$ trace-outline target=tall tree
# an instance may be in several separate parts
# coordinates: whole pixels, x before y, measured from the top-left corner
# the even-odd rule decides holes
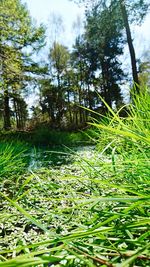
[[[118,18],[119,18],[121,14],[123,25],[126,31],[127,41],[129,49],[131,61],[132,73],[133,80],[135,83],[135,85],[138,85],[139,81],[138,77],[138,73],[136,57],[135,51],[132,38],[130,25],[134,22],[139,23],[141,23],[143,20],[148,11],[148,9],[150,6],[149,0],[109,0],[111,1],[105,0],[93,0],[91,5],[91,1],[87,0],[75,0],[76,4],[77,3],[85,2],[87,5],[86,7],[87,9],[97,5],[103,6],[112,6],[116,5],[118,9]],[[137,91],[138,93],[138,86],[136,86]]]
[[[40,99],[40,103],[39,103],[42,109],[42,113],[44,114],[46,113],[48,114],[50,123],[53,128],[57,123],[57,119],[58,107],[57,90],[57,86],[53,84],[50,78],[45,78],[39,81]]]
[[[92,62],[92,66],[94,67],[95,73],[99,70],[102,81],[100,85],[101,94],[102,94],[106,102],[111,106],[113,101],[117,101],[117,99],[120,99],[120,95],[118,83],[123,76],[123,72],[121,69],[121,65],[118,56],[123,53],[123,39],[122,35],[121,26],[116,19],[116,14],[117,10],[113,7],[108,7],[105,5],[102,7],[98,5],[92,8],[87,14],[87,21],[85,30],[85,37],[89,45],[91,51],[89,60]]]
[[[57,110],[56,115],[57,113],[57,119],[58,123],[60,122],[64,112],[64,100],[63,81],[63,75],[66,73],[69,60],[70,56],[67,48],[61,44],[55,42],[54,41],[53,46],[50,50],[49,57],[50,61],[50,65],[52,76],[54,86],[55,84],[55,88],[57,91]]]
[[[96,60],[95,55],[93,52],[84,35],[82,36],[78,36],[76,39],[71,56],[72,67],[74,70],[74,76],[77,78],[73,80],[76,81],[76,92],[78,92],[78,106],[80,121],[80,123],[85,122],[87,119],[88,112],[87,111],[82,109],[81,106],[84,106],[88,108],[93,109],[93,94],[91,90],[91,88],[95,82],[96,79],[94,74],[95,74],[96,69],[95,64]]]
[[[120,0],[120,4],[122,15],[123,20],[126,31],[127,41],[129,49],[131,61],[132,71],[133,80],[137,89],[138,92],[138,87],[137,85],[139,84],[138,73],[136,59],[135,50],[133,44],[131,33],[129,22],[127,11],[125,3],[125,0]]]
[[[9,105],[10,95],[14,89],[17,83],[17,88],[21,89],[23,87],[23,83],[31,78],[29,74],[30,73],[35,71],[35,64],[32,58],[33,54],[37,51],[43,46],[45,37],[44,34],[45,31],[43,26],[37,27],[34,25],[32,21],[26,6],[22,4],[20,0],[1,0],[1,18],[0,22],[1,34],[0,45],[1,71],[1,76],[3,97],[4,113],[4,127],[6,130],[10,128],[11,124],[10,119],[10,109]]]

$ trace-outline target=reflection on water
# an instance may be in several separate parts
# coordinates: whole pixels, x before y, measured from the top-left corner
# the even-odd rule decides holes
[[[66,165],[71,163],[74,161],[75,157],[77,154],[82,156],[83,152],[85,154],[91,152],[94,148],[94,146],[77,146],[79,147],[70,148],[56,147],[56,148],[51,150],[51,149],[43,147],[30,149],[32,150],[30,151],[29,155],[30,159],[29,167],[28,168],[33,170],[38,169],[42,167],[58,167],[62,165]]]

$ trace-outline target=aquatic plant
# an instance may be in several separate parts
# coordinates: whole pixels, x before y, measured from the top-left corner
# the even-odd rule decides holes
[[[149,265],[149,253],[150,249],[149,238],[149,226],[150,222],[149,215],[150,194],[149,190],[150,186],[149,176],[150,170],[150,107],[150,96],[149,91],[145,89],[138,95],[133,95],[133,101],[128,107],[128,117],[122,118],[116,113],[107,106],[109,110],[108,120],[103,123],[92,122],[92,126],[96,128],[99,133],[99,138],[96,151],[87,155],[78,153],[73,165],[63,166],[58,169],[44,168],[26,175],[22,179],[22,184],[19,191],[13,189],[15,193],[12,198],[4,192],[1,192],[3,203],[1,222],[3,226],[2,233],[4,239],[1,251],[0,266],[6,267],[11,266],[21,266],[25,267],[32,266],[66,266],[70,267],[75,266],[109,266],[113,267],[141,266],[145,267]]]

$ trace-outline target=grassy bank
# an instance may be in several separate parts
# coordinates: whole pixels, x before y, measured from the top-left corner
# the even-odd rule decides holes
[[[134,102],[128,108],[129,116],[122,119],[110,109],[110,114],[106,124],[93,123],[99,138],[97,142],[97,149],[88,153],[81,152],[74,156],[74,162],[69,165],[62,166],[58,169],[45,168],[35,171],[20,173],[15,176],[7,172],[7,179],[14,182],[6,185],[3,172],[0,177],[3,182],[1,186],[1,236],[3,240],[0,246],[0,266],[6,267],[29,266],[59,266],[78,267],[87,266],[120,267],[137,266],[144,267],[149,266],[150,254],[149,234],[150,224],[149,214],[150,194],[150,182],[149,178],[150,168],[150,93],[146,90],[138,96],[134,96]],[[9,160],[4,163],[9,164]]]
[[[89,144],[92,142],[88,137],[90,130],[74,132],[61,131],[57,130],[50,129],[47,125],[42,127],[42,125],[37,128],[31,131],[5,131],[1,131],[0,136],[0,140],[3,141],[1,140],[11,141],[18,140],[29,143],[29,144],[37,146],[42,145],[55,146],[65,144],[63,145],[73,146],[82,144],[84,145]]]

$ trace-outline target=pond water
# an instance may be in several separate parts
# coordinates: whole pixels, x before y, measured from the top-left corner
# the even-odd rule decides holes
[[[28,155],[29,155],[30,159],[29,164],[29,170],[33,170],[38,169],[42,167],[58,167],[62,165],[67,165],[72,163],[75,159],[75,157],[81,157],[84,155],[90,155],[94,152],[95,146],[91,145],[92,146],[79,146],[70,148],[66,147],[56,147],[52,149],[45,147],[32,148]]]

